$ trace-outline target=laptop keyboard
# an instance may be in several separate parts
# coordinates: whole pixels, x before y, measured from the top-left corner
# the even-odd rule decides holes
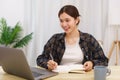
[[[33,76],[36,77],[43,75],[43,74],[33,71],[32,72]]]

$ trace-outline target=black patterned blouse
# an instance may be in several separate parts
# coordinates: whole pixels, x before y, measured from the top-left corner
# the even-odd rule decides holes
[[[79,44],[84,56],[84,58],[82,62],[83,65],[86,61],[92,61],[93,63],[93,68],[96,65],[101,65],[108,66],[108,59],[104,54],[103,50],[96,39],[91,35],[87,33],[84,33],[80,31],[79,30],[80,34],[80,39]],[[51,58],[50,55],[51,53],[54,59],[54,62],[55,60],[58,64],[58,66],[61,62],[62,58],[64,54],[65,48],[65,33],[59,33],[54,35],[48,40],[48,41],[44,47],[44,49],[41,55],[38,56],[36,62],[37,60],[37,65],[47,69],[48,68],[47,65],[48,60],[52,59]]]

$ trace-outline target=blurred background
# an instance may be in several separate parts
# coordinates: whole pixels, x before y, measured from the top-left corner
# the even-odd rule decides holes
[[[52,35],[56,33],[63,32],[60,25],[58,16],[58,12],[63,5],[70,4],[75,6],[78,8],[79,12],[81,15],[80,20],[81,18],[81,21],[78,28],[82,31],[85,32],[92,34],[100,43],[104,51],[106,56],[108,56],[109,51],[113,41],[116,40],[116,29],[113,25],[113,27],[110,26],[111,14],[111,12],[115,12],[112,10],[115,10],[113,3],[114,2],[120,3],[120,0],[0,0],[0,18],[4,17],[7,21],[8,25],[15,25],[18,21],[22,24],[23,30],[24,31],[23,35],[33,32],[33,37],[31,41],[28,46],[24,48],[24,51],[28,61],[31,66],[36,66],[36,60],[37,56],[41,54],[43,50],[43,47],[48,40]],[[110,60],[109,65],[115,65],[115,60],[116,50],[113,50],[112,55]],[[118,27],[118,40],[120,40],[120,30]],[[120,10],[120,6],[117,6],[117,10]],[[120,58],[118,62],[120,63]]]

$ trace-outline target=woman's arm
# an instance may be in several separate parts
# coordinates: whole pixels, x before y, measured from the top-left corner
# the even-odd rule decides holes
[[[52,50],[53,44],[54,46],[55,39],[55,35],[53,35],[48,41],[44,47],[44,49],[41,55],[38,56],[36,61],[38,66],[40,66],[44,68],[48,69],[47,63],[50,59],[51,60],[50,54]]]
[[[91,58],[90,58],[93,63],[93,67],[96,65],[101,65],[108,66],[108,59],[105,55],[102,48],[96,39],[91,35],[90,36],[90,43],[89,47],[91,54],[90,52],[91,57],[90,55]]]

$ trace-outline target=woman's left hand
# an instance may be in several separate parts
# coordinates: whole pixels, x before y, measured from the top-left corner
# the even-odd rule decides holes
[[[92,61],[89,61],[85,62],[83,66],[85,69],[85,71],[89,71],[92,70],[93,66],[93,65]]]

